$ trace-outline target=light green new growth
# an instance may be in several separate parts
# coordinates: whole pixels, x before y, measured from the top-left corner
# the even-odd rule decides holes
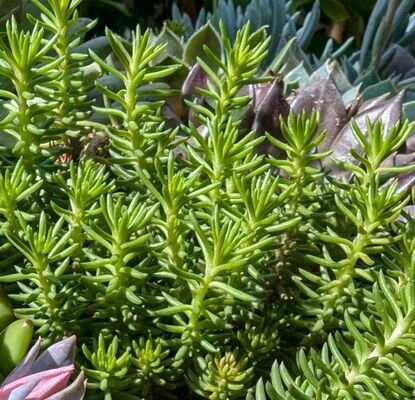
[[[0,131],[0,282],[15,304],[15,314],[32,320],[44,344],[76,333],[79,347],[76,364],[88,377],[87,399],[234,399],[264,400],[411,399],[415,390],[414,333],[415,226],[403,208],[412,202],[409,190],[401,183],[402,173],[412,173],[413,166],[388,166],[389,157],[400,148],[414,127],[405,121],[387,129],[379,122],[352,126],[356,144],[352,161],[330,160],[330,152],[318,150],[326,135],[320,130],[318,113],[296,115],[292,112],[280,120],[281,138],[267,134],[270,144],[282,152],[281,158],[260,154],[257,149],[265,138],[242,125],[252,103],[252,90],[268,83],[270,78],[258,78],[258,69],[266,56],[269,39],[262,41],[263,31],[251,32],[249,24],[236,33],[233,44],[221,24],[222,57],[205,47],[205,57],[198,59],[202,82],[186,100],[191,115],[172,127],[165,110],[181,99],[179,91],[166,84],[181,71],[182,64],[166,57],[164,65],[154,61],[168,50],[148,31],[135,30],[131,44],[107,29],[105,38],[94,38],[89,51],[82,47],[85,34],[95,25],[93,21],[80,19],[77,10],[80,0],[33,0],[41,14],[27,33],[12,18],[0,43],[1,112]],[[330,177],[325,166],[334,164],[343,178]]]

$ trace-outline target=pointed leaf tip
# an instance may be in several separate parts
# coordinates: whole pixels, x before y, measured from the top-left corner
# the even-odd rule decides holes
[[[42,353],[32,366],[28,373],[32,374],[35,373],[51,369],[67,366],[72,364],[74,359],[76,347],[76,336],[72,336],[63,340],[52,345]]]
[[[48,398],[48,400],[83,400],[86,389],[86,382],[84,372],[81,372],[75,380],[68,387],[57,393]]]

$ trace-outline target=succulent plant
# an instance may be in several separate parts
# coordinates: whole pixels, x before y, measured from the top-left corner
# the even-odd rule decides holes
[[[0,385],[0,399],[28,400],[82,400],[85,392],[86,384],[82,371],[73,382],[68,384],[74,370],[74,362],[76,338],[73,336],[52,345],[39,356],[38,355],[41,344],[40,337],[21,362],[13,370]]]
[[[30,320],[45,347],[65,337],[64,345],[53,345],[35,362],[39,343],[5,382],[2,390],[42,391],[46,378],[53,389],[64,389],[73,368],[74,333],[79,347],[74,364],[88,377],[85,396],[92,399],[192,399],[196,396],[221,399],[261,398],[358,398],[361,390],[367,398],[408,398],[415,387],[412,337],[414,328],[413,289],[415,229],[405,207],[414,205],[410,184],[400,185],[396,179],[412,180],[414,164],[401,166],[391,161],[411,145],[413,124],[402,119],[402,95],[359,102],[359,90],[347,82],[335,64],[325,65],[298,87],[286,75],[274,76],[260,71],[271,39],[264,38],[264,28],[253,32],[248,23],[230,39],[223,23],[219,25],[220,53],[193,42],[194,58],[173,57],[157,36],[138,27],[128,42],[107,29],[105,42],[110,46],[110,54],[92,49],[79,59],[68,54],[85,54],[77,45],[55,48],[59,12],[68,25],[79,23],[75,10],[78,0],[49,0],[35,3],[44,12],[27,20],[35,25],[29,31],[12,20],[0,45],[0,74],[8,86],[0,91],[4,107],[0,128],[2,138],[12,136],[16,141],[0,148],[0,280],[13,303],[15,315]],[[93,160],[84,158],[69,139],[90,140],[91,150],[105,136],[105,148]],[[65,390],[69,399],[82,394],[86,385],[82,375]],[[71,84],[65,93],[55,79],[66,74],[88,100],[84,104]],[[67,120],[61,120],[61,96],[67,96]],[[62,53],[72,67],[57,71]],[[203,31],[206,37],[217,37],[208,24]],[[280,72],[286,58],[280,56],[275,65]],[[288,41],[282,54],[289,54],[292,43]],[[97,78],[91,91],[91,75]]]
[[[176,4],[172,5],[172,17],[173,21],[184,24],[184,39],[186,43],[196,36],[198,32],[207,22],[211,23],[213,27],[219,31],[219,25],[221,20],[224,25],[232,44],[235,39],[236,32],[244,26],[249,20],[254,30],[266,29],[267,34],[271,39],[269,51],[263,65],[263,70],[272,69],[272,61],[277,57],[278,53],[283,47],[286,41],[295,36],[297,40],[296,50],[301,53],[307,47],[317,28],[320,17],[320,10],[318,2],[315,3],[310,13],[303,17],[303,26],[297,30],[296,24],[301,14],[291,15],[289,11],[290,5],[283,0],[256,0],[250,1],[244,9],[240,6],[235,6],[233,0],[219,0],[217,6],[212,13],[208,12],[204,9],[201,10],[195,23],[193,24],[188,15],[181,13]],[[331,47],[333,44],[331,40]]]
[[[185,32],[192,32],[193,37],[198,36],[198,31],[206,21],[211,21],[213,28],[218,29],[219,20],[222,19],[230,35],[248,20],[256,29],[266,26],[266,33],[272,38],[268,57],[261,67],[265,75],[269,73],[283,76],[288,94],[294,89],[309,85],[314,81],[315,75],[327,76],[334,69],[340,94],[349,97],[349,101],[360,96],[366,101],[389,93],[397,95],[401,90],[406,90],[404,103],[405,117],[412,119],[415,114],[412,76],[415,70],[415,56],[413,46],[415,14],[408,14],[415,4],[415,0],[406,0],[401,2],[377,0],[363,35],[361,48],[351,49],[352,39],[346,41],[338,49],[334,49],[333,41],[329,39],[319,56],[308,52],[307,46],[316,32],[319,15],[319,4],[315,1],[312,11],[305,17],[301,29],[296,29],[296,23],[300,14],[290,15],[291,4],[284,1],[252,0],[244,10],[235,6],[232,0],[220,0],[212,15],[202,9],[194,27],[186,13],[182,15],[174,5],[172,10],[173,20],[183,24],[186,28]],[[186,42],[192,38],[185,33],[182,47],[186,48]],[[172,57],[179,46],[171,48]]]
[[[0,376],[7,374],[21,361],[27,352],[32,341],[33,325],[31,321],[24,319],[15,319],[12,303],[5,293],[0,288],[0,356],[1,360],[0,369]]]
[[[320,128],[327,131],[325,138],[318,148],[322,151],[331,151],[332,158],[344,162],[356,162],[350,150],[362,151],[353,133],[355,123],[365,136],[367,132],[367,119],[383,121],[385,128],[389,129],[397,122],[406,118],[413,107],[404,103],[406,96],[404,90],[396,95],[384,95],[363,101],[358,89],[353,87],[339,70],[338,64],[332,63],[325,66],[312,75],[308,82],[288,95],[282,77],[270,77],[263,82],[242,88],[240,93],[251,97],[249,104],[237,113],[241,119],[241,132],[249,133],[254,130],[259,138],[266,134],[279,140],[284,140],[281,129],[281,122],[286,119],[291,110],[299,115],[303,112],[309,115],[316,109],[319,113]],[[167,98],[163,111],[171,127],[180,128],[180,124],[190,122],[200,127],[200,134],[206,134],[206,127],[194,118],[191,105],[193,103],[209,105],[204,93],[208,86],[209,75],[197,63],[190,71],[181,88],[181,94]],[[385,163],[403,166],[414,159],[412,147],[413,138],[411,134],[407,140]],[[283,152],[266,140],[257,147],[258,153],[281,157]],[[322,164],[334,175],[350,175],[347,171],[341,170],[329,157]],[[402,184],[410,185],[412,181],[405,179]]]

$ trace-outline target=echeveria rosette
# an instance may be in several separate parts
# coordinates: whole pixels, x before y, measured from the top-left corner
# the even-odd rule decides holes
[[[41,343],[40,337],[22,361],[9,375],[0,386],[0,400],[75,400],[82,400],[85,394],[86,384],[82,371],[75,380],[68,386],[68,384],[75,368],[73,363],[76,345],[76,337],[72,336],[51,346],[47,349],[37,358]]]

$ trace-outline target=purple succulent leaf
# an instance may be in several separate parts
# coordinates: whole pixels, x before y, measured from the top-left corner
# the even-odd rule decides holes
[[[361,113],[368,110],[373,108],[379,105],[381,105],[390,98],[390,95],[388,94],[383,94],[383,95],[376,97],[373,99],[368,100],[362,103],[362,104],[359,109],[359,113]]]
[[[280,116],[287,118],[290,107],[283,95],[283,81],[277,77],[269,87],[267,92],[260,103],[258,103],[254,120],[252,125],[252,129],[257,131],[257,136],[262,136],[266,132],[267,132],[279,140],[283,140],[280,123]],[[264,141],[258,148],[259,153],[264,154],[271,154],[276,157],[281,154],[281,150],[274,148],[276,147],[270,145],[268,141]]]
[[[252,103],[250,103],[247,107],[240,121],[241,121],[239,127],[240,130],[242,134],[246,134],[250,132],[253,124],[254,123],[255,115],[254,108]]]
[[[36,387],[28,396],[27,400],[45,400],[51,396],[65,389],[67,386],[74,368],[72,364],[71,366],[67,367],[60,368],[53,370],[48,370],[59,372],[56,376],[52,376],[48,378],[42,380]]]
[[[41,338],[39,338],[29,351],[24,358],[10,373],[2,383],[0,387],[1,388],[14,381],[23,377],[27,375],[31,369],[39,352],[41,343]]]
[[[260,83],[254,86],[254,90],[252,94],[254,109],[256,112],[267,95],[273,85],[274,85],[275,81],[271,83]]]
[[[407,140],[406,139],[405,148],[407,153],[410,153],[415,152],[415,132],[412,132],[409,136]]]
[[[404,214],[407,214],[410,218],[414,219],[415,217],[415,205],[411,205],[409,206],[405,206],[402,211],[404,212],[397,218],[397,221],[407,222],[407,219]]]
[[[7,399],[9,395],[29,383],[34,385],[30,393],[25,398],[25,400],[32,399],[43,400],[47,397],[65,388],[74,368],[73,364],[71,365],[60,368],[51,369],[32,374],[27,375],[17,380],[15,380],[0,389],[0,400],[4,400]]]
[[[411,153],[406,154],[398,153],[396,156],[394,161],[395,161],[394,165],[397,166],[406,166],[409,164],[414,162],[415,160],[415,153],[413,152]]]
[[[298,114],[304,111],[309,114],[314,110],[319,111],[320,127],[321,130],[326,129],[327,133],[324,141],[320,144],[319,151],[327,151],[335,140],[337,136],[349,119],[341,96],[330,74],[327,78],[322,79],[317,76],[310,80],[310,84],[305,86],[300,89],[291,104],[292,110]]]
[[[196,126],[201,126],[202,120],[198,117],[198,113],[196,112],[192,109],[189,110],[187,106],[184,109],[184,115],[185,121],[187,120],[191,123]],[[199,98],[192,99],[193,103],[209,108],[209,104],[203,99],[199,97]]]
[[[46,400],[83,400],[86,389],[86,382],[85,377],[83,372],[81,372],[72,384],[67,387],[61,391],[47,398]]]
[[[194,96],[196,93],[196,87],[207,88],[207,80],[208,78],[205,72],[199,64],[195,64],[191,69],[184,82],[182,86],[182,93],[183,97],[188,98]]]
[[[412,219],[415,219],[415,206],[407,206],[403,208],[403,211],[407,213]]]
[[[162,107],[161,111],[161,115],[165,118],[166,122],[166,128],[170,129],[174,129],[180,126],[181,121],[177,114],[169,103],[170,102],[166,102]]]
[[[386,101],[386,106],[385,111],[382,115],[382,120],[385,126],[385,132],[391,129],[393,125],[401,119],[403,107],[404,97],[404,91],[401,91],[400,93],[389,101]]]
[[[387,168],[395,166],[397,154],[397,152],[395,152],[388,157],[381,163],[381,167],[383,168]]]
[[[393,98],[371,108],[359,113],[355,118],[356,123],[364,134],[367,134],[366,122],[366,118],[368,118],[373,122],[381,119],[386,133],[401,118],[403,101],[403,92],[402,92]],[[337,136],[336,140],[332,143],[332,153],[331,157],[342,162],[350,162],[354,164],[355,160],[351,153],[351,149],[356,150],[359,154],[363,151],[360,147],[354,136],[352,128],[349,122]],[[333,162],[329,159],[326,159],[322,164],[332,170],[332,175],[339,177],[344,176],[346,177],[350,175],[349,171],[340,170],[334,166]]]
[[[407,72],[403,77],[402,79],[406,80],[407,79],[415,77],[415,68],[413,68]]]
[[[399,75],[399,76],[403,77],[403,76],[407,77],[407,75],[411,70],[415,69],[415,59],[410,52],[406,49],[399,45],[395,44],[393,47],[393,54],[390,60],[386,63],[384,68],[382,71],[382,76],[386,78],[392,75],[395,76]]]
[[[197,88],[207,88],[208,77],[204,70],[200,66],[199,64],[195,64],[191,69],[184,82],[181,89],[182,95],[182,99],[185,100],[195,101],[199,104],[203,104],[203,98],[197,98]],[[184,121],[190,120],[194,123],[196,123],[194,116],[194,111],[188,108],[187,104],[183,104],[183,111],[180,117],[184,119]]]
[[[250,99],[247,106],[232,110],[229,117],[235,121],[239,121],[239,126],[240,134],[243,135],[250,132],[255,117],[255,113],[254,111],[256,95],[255,92],[255,85],[251,84],[243,86],[237,93],[236,97],[247,97]]]
[[[204,138],[207,138],[209,133],[208,128],[206,126],[200,125],[202,126],[197,127],[197,130],[200,135]]]
[[[76,342],[76,336],[72,336],[63,340],[52,345],[42,353],[39,357],[34,363],[28,372],[28,374],[32,374],[43,371],[51,369],[59,368],[73,364],[74,356],[75,358]]]
[[[256,87],[257,85],[250,84],[242,87],[238,92],[236,96],[239,97],[245,96],[249,96],[251,98],[251,102],[254,103],[255,101],[256,91]]]
[[[12,391],[4,400],[26,400],[27,397],[37,385],[38,383],[36,380],[35,382],[31,381],[33,382],[28,382]]]
[[[400,192],[407,191],[413,187],[415,183],[415,171],[411,171],[404,174],[401,174],[398,178],[398,184],[397,191]],[[415,154],[414,153],[413,158],[415,158]]]

